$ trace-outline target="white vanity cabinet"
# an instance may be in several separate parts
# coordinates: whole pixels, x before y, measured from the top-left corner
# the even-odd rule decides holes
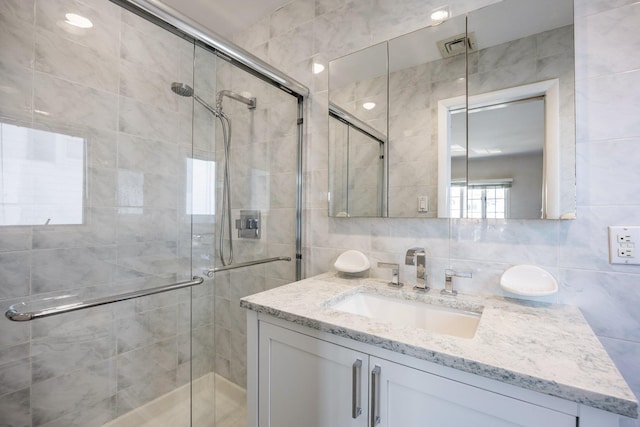
[[[353,427],[357,426],[380,427],[455,427],[459,426],[490,427],[525,426],[576,427],[576,416],[528,402],[398,363],[345,346],[351,341],[338,338],[331,343],[324,334],[320,340],[314,331],[309,330],[309,335],[261,320],[254,330],[258,344],[256,361],[258,374],[257,395],[250,399],[250,427]],[[258,407],[258,417],[251,416],[251,404]],[[361,343],[353,342],[354,347],[362,347]]]

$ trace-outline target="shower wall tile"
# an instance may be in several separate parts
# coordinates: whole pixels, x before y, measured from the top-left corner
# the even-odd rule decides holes
[[[118,135],[115,131],[101,130],[91,130],[84,132],[83,136],[86,141],[86,145],[87,165],[91,168],[108,168],[112,169],[116,167],[117,151],[116,146]]]
[[[174,112],[160,107],[139,103],[130,98],[124,97],[120,97],[119,104],[119,131],[123,133],[130,134],[144,138],[149,139],[168,141],[176,141],[178,138],[178,125],[179,121]]]
[[[170,383],[175,380],[178,352],[176,337],[174,337],[136,350],[118,355],[118,376],[117,387],[119,391],[144,384],[149,384],[152,380],[156,380],[161,376],[165,383]]]
[[[17,227],[10,227],[6,226],[0,236],[0,252],[9,252],[26,250],[30,250],[32,246],[32,236],[31,229],[27,227],[15,226]]]
[[[275,139],[294,134],[296,131],[297,125],[296,121],[297,115],[297,105],[289,99],[284,102],[279,102],[273,105],[269,112],[269,132],[270,138]]]
[[[47,322],[35,322],[31,325],[32,333],[32,340],[45,339],[54,339],[67,340],[75,338],[80,341],[85,340],[91,340],[96,337],[107,336],[112,329],[112,317],[111,308],[105,306],[89,310],[72,312],[62,315],[51,317]],[[73,291],[68,293],[73,295]]]
[[[32,257],[31,285],[33,293],[41,293],[110,283],[113,277],[116,252],[114,246],[106,246],[102,247],[92,247],[45,250],[33,250]]]
[[[118,84],[118,56],[105,54],[92,47],[76,43],[58,36],[47,31],[39,30],[36,35],[35,52],[35,70],[97,89],[117,94]]]
[[[100,362],[107,360],[115,355],[115,336],[112,328],[102,328],[91,334],[86,334],[80,342],[77,336],[45,337],[32,341],[31,377],[33,384],[55,377],[69,373],[83,367],[88,367]]]
[[[33,249],[47,249],[81,247],[89,245],[96,246],[116,244],[116,216],[114,208],[85,208],[83,224],[70,227],[68,226],[41,226],[33,228]]]
[[[13,19],[18,19],[29,23],[33,23],[34,19],[34,8],[35,0],[4,0],[0,5],[0,15],[4,15]]]
[[[4,59],[0,63],[0,73],[3,77],[4,81],[3,86],[0,90],[2,96],[0,99],[0,115],[7,118],[29,120],[33,113],[32,96],[32,78],[24,78],[33,74],[32,70],[10,62],[5,62]]]
[[[44,123],[53,123],[77,126],[81,128],[92,128],[112,130],[116,129],[117,123],[117,97],[113,94],[108,93],[39,73],[35,73],[34,84],[34,109],[44,112],[40,120]],[[89,110],[86,105],[92,105]]]
[[[0,300],[28,296],[30,291],[30,280],[31,254],[27,251],[22,252],[8,252],[0,254],[0,281],[3,285],[0,289]]]
[[[114,169],[98,168],[88,168],[86,178],[89,189],[88,203],[90,207],[97,208],[107,208],[116,205],[116,194],[118,179],[117,171]]]
[[[271,193],[270,208],[289,208],[294,209],[296,205],[296,173],[276,173],[270,175],[270,187],[274,189]]]
[[[5,10],[0,15],[0,48],[3,52],[2,61],[28,68],[33,68],[34,62],[34,53],[33,48],[35,37],[35,30],[31,22],[24,21],[18,18],[17,20]]]
[[[180,55],[178,38],[170,33],[165,31],[156,34],[155,29],[150,32],[141,32],[123,23],[121,35],[120,55],[122,59],[139,65],[148,67],[158,74],[169,78],[173,76],[173,81],[178,81],[180,74]]]
[[[33,425],[38,426],[58,419],[83,407],[91,407],[110,398],[114,394],[115,384],[115,362],[110,360],[85,368],[80,369],[68,374],[41,382],[33,384],[31,388],[31,401],[33,417]]]
[[[30,388],[26,388],[19,391],[0,396],[0,411],[3,415],[3,424],[7,427],[27,427],[31,426],[30,399]]]
[[[94,404],[86,406],[80,406],[76,409],[66,413],[62,416],[53,421],[40,425],[43,427],[100,427],[112,419],[115,409],[116,399],[113,397],[101,400]]]
[[[115,4],[102,1],[81,2],[76,0],[60,0],[53,2],[46,0],[36,0],[36,26],[78,43],[95,49],[109,55],[117,56],[120,49],[118,37],[114,37],[114,29],[118,28],[118,8]],[[94,26],[90,29],[79,29],[64,22],[65,14],[70,12],[78,14],[91,20]]]
[[[172,112],[178,112],[180,97],[171,91],[171,83],[177,81],[182,81],[179,76],[173,75],[164,75],[149,69],[147,65],[137,64],[123,59],[120,63],[121,72],[120,79],[120,94],[134,99],[142,103],[156,106]]]
[[[150,344],[159,341],[167,339],[175,335],[177,330],[177,306],[173,306],[145,312],[137,314],[133,316],[119,318],[116,322],[117,334],[117,350],[118,354],[124,353]]]
[[[24,324],[24,322],[4,322],[0,322],[0,351],[7,351],[12,352],[16,350],[8,350],[12,348],[23,348],[18,346],[28,343],[30,336],[30,331],[29,326]],[[0,304],[3,311],[6,311],[10,305],[20,301],[14,300],[3,300]]]
[[[30,385],[30,368],[29,357],[12,361],[6,363],[0,364],[0,395],[11,393],[27,387]]]

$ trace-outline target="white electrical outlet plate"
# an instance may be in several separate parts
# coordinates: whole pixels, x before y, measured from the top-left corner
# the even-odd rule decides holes
[[[609,260],[610,264],[619,264],[640,265],[640,236],[640,226],[609,226]]]

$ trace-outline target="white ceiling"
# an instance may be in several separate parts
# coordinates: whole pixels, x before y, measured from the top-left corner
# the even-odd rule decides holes
[[[162,2],[175,9],[202,25],[223,36],[230,40],[237,32],[244,30],[264,16],[274,11],[280,7],[290,2],[292,0],[162,0]]]

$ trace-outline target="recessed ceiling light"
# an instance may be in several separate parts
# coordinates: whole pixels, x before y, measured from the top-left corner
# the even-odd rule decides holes
[[[432,11],[430,15],[431,20],[436,24],[441,23],[449,18],[450,16],[449,6],[443,6],[432,10]]]
[[[70,25],[80,28],[84,28],[84,29],[93,27],[93,23],[87,18],[77,14],[73,13],[66,13],[65,16],[65,22]]]
[[[314,63],[313,66],[313,72],[314,74],[318,74],[324,71],[325,67],[325,66],[319,63]]]
[[[372,110],[377,105],[373,102],[366,102],[361,106],[367,110]]]

